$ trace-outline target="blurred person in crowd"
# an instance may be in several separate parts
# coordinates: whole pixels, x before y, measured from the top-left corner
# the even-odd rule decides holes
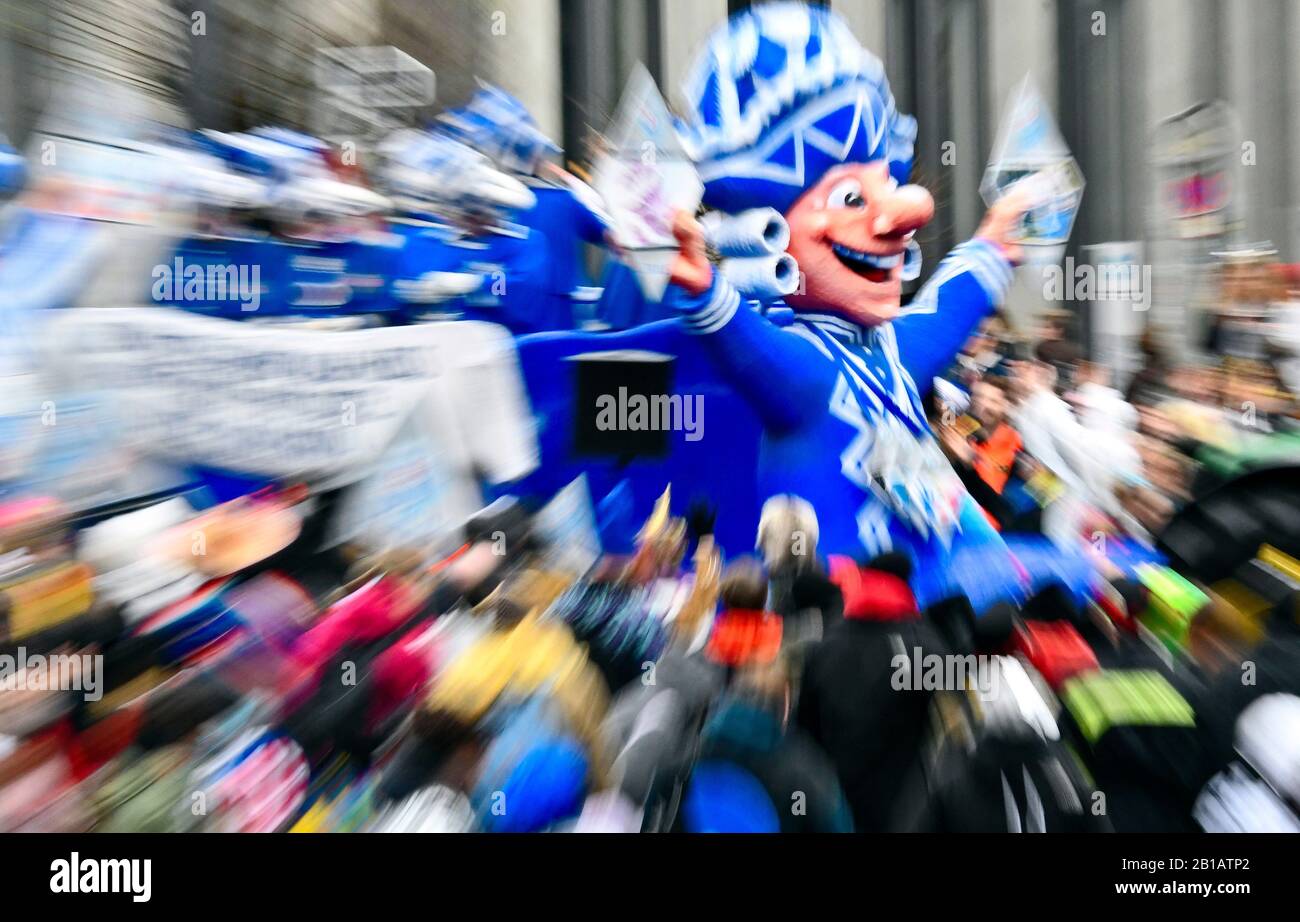
[[[1156,332],[1149,324],[1139,339],[1139,350],[1142,356],[1142,365],[1130,380],[1124,395],[1126,401],[1134,405],[1149,402],[1157,395],[1164,393],[1167,377],[1170,372],[1170,362]]]
[[[203,821],[191,815],[189,795],[197,783],[192,774],[204,758],[213,756],[222,714],[245,707],[235,692],[208,673],[195,670],[144,700],[140,730],[131,747],[118,756],[111,771],[101,772],[94,796],[98,822],[95,830],[103,832],[170,832],[194,829]]]
[[[1080,362],[1075,373],[1076,386],[1069,396],[1093,453],[1105,457],[1104,469],[1109,483],[1098,483],[1096,489],[1099,494],[1109,497],[1113,492],[1115,482],[1130,482],[1138,478],[1140,464],[1133,442],[1139,420],[1137,411],[1111,383],[1111,372],[1105,366],[1091,362]]]
[[[1183,490],[1166,490],[1168,497],[1180,502],[1187,494],[1200,495],[1244,467],[1290,454],[1290,442],[1276,437],[1290,429],[1295,402],[1272,364],[1228,359],[1220,366],[1180,366],[1169,374],[1170,395],[1151,406],[1140,408],[1142,433],[1161,442],[1181,458]]]
[[[788,495],[777,495],[766,500],[761,510],[756,546],[773,585],[774,608],[780,611],[788,606],[775,600],[789,595],[789,585],[798,574],[816,565],[817,544],[819,536],[816,512],[808,502],[800,497]]]
[[[1057,543],[1077,542],[1081,535],[1094,533],[1099,519],[1119,520],[1128,530],[1142,530],[1135,519],[1127,514],[1119,495],[1134,485],[1144,484],[1140,457],[1135,442],[1140,415],[1109,383],[1109,371],[1093,362],[1078,362],[1075,373],[1076,386],[1065,393],[1074,406],[1053,391],[1054,369],[1045,363],[1018,363],[1014,390],[1021,397],[1013,417],[1029,454],[1063,486],[1044,513],[1044,532]]]
[[[1253,364],[1249,367],[1236,366],[1225,369],[1222,388],[1222,399],[1225,416],[1240,437],[1255,434],[1272,434],[1285,410],[1290,406],[1289,396],[1284,393],[1275,369],[1271,365]]]
[[[1118,832],[1191,832],[1196,828],[1192,818],[1192,803],[1214,770],[1213,750],[1193,702],[1199,700],[1176,678],[1155,669],[1108,668],[1081,673],[1067,680],[1059,693],[1065,706],[1061,722],[1063,738],[1081,757],[1103,798],[1105,812]]]
[[[798,496],[780,495],[768,498],[762,509],[756,545],[762,556],[769,578],[772,610],[783,617],[787,643],[820,638],[826,629],[842,616],[842,600],[838,589],[830,580],[817,553],[819,534],[816,512],[806,500]]]
[[[671,485],[659,497],[651,514],[635,536],[635,553],[627,563],[622,579],[630,584],[650,586],[660,581],[676,579],[680,574],[688,543],[689,531],[687,519],[670,514]]]
[[[984,319],[957,356],[950,378],[967,390],[978,380],[1010,358],[1014,358],[1019,345],[1004,315],[999,311]]]
[[[1095,810],[1095,789],[1074,753],[1062,741],[1057,722],[1060,705],[1040,674],[1020,656],[1007,655],[1018,616],[1010,605],[1000,605],[971,622],[964,650],[985,657],[989,670],[984,680],[963,691],[970,706],[961,720],[950,722],[926,778],[926,791],[900,806],[899,828],[927,832],[1111,832],[1110,820]]]
[[[1091,603],[1070,615],[1097,658],[1093,666],[1067,677],[1057,690],[1063,707],[1059,720],[1063,740],[1079,755],[1100,793],[1095,801],[1119,832],[1193,832],[1192,803],[1221,763],[1223,695],[1214,691],[1201,664],[1189,657],[1184,650],[1158,639],[1147,626],[1157,624],[1156,613],[1162,610],[1157,594],[1137,581],[1118,581]],[[1193,624],[1206,618],[1209,605],[1189,617]]]
[[[1057,369],[1048,363],[1034,361],[1015,363],[1012,390],[1017,399],[1011,420],[1023,442],[1024,449],[1047,474],[1042,480],[1051,484],[1050,496],[1044,495],[1043,531],[1055,541],[1068,546],[1078,540],[1084,519],[1088,516],[1088,493],[1085,474],[1077,468],[1092,462],[1083,447],[1082,431],[1070,407],[1056,392]]]
[[[593,778],[602,779],[608,765],[599,729],[607,708],[609,691],[599,671],[567,625],[553,619],[542,619],[527,601],[514,600],[507,591],[487,601],[482,614],[494,619],[489,630],[448,663],[432,683],[405,755],[390,784],[392,797],[404,796],[419,786],[449,758],[477,741],[494,739],[530,703],[546,708],[557,733],[569,735],[582,742]]]
[[[997,530],[1036,530],[1036,504],[1015,501],[1021,494],[1014,491],[1009,497],[1006,490],[1013,477],[1022,482],[1028,464],[1022,460],[1023,440],[1008,419],[1010,382],[1005,377],[987,376],[972,383],[968,413],[941,428],[941,444],[966,488]]]
[[[1159,408],[1174,430],[1172,443],[1189,456],[1201,445],[1225,446],[1231,443],[1232,437],[1231,427],[1222,410],[1222,396],[1221,375],[1218,369],[1205,366],[1189,365],[1176,368],[1169,378],[1172,395],[1159,404]]]
[[[732,671],[750,665],[768,665],[776,661],[782,645],[783,619],[767,608],[768,582],[762,566],[753,557],[742,557],[727,565],[722,575],[720,594],[721,611],[716,615],[704,654],[708,659]]]
[[[1146,532],[1154,535],[1159,533],[1175,511],[1190,498],[1188,468],[1185,457],[1158,440],[1144,435],[1140,435],[1134,440],[1146,485],[1128,484],[1117,487],[1117,495],[1126,512],[1133,517]]]
[[[1267,342],[1267,320],[1273,303],[1285,298],[1285,287],[1274,266],[1275,251],[1270,248],[1255,248],[1241,253],[1229,254],[1220,271],[1222,306],[1211,316],[1206,341],[1206,350],[1215,355],[1259,362],[1265,358]]]
[[[687,654],[680,650],[670,650],[654,665],[653,682],[629,682],[614,698],[601,730],[612,759],[609,777],[616,792],[644,814],[647,831],[658,831],[672,822],[671,806],[695,754],[704,719],[725,686],[722,671],[702,657]]]
[[[782,658],[794,680],[792,684],[794,695],[798,695],[798,680],[807,651],[823,638],[828,630],[842,620],[843,598],[838,586],[830,579],[824,563],[817,553],[819,533],[816,512],[803,497],[779,495],[770,498],[763,506],[756,545],[762,556],[769,580],[769,608],[782,618]]]
[[[510,149],[516,128],[524,134],[518,143],[530,159],[540,155],[528,146],[542,144],[534,127],[518,124],[502,126],[458,110],[447,115],[466,120],[467,128],[443,123],[429,131],[403,129],[388,137],[380,151],[386,161],[382,177],[388,191],[407,214],[392,229],[406,239],[395,293],[411,318],[476,319],[503,324],[517,334],[571,327],[567,300],[562,304],[551,297],[556,273],[544,234],[522,220],[538,206],[537,194],[518,176],[484,150],[504,159],[501,147]]]
[[[1275,355],[1278,373],[1287,390],[1293,394],[1300,394],[1300,264],[1289,264],[1278,269],[1284,294],[1282,302],[1276,305],[1268,331],[1269,343]]]
[[[531,516],[523,504],[513,497],[506,496],[494,501],[476,514],[467,522],[464,531],[465,542],[458,551],[436,569],[441,580],[434,591],[435,607],[440,611],[449,611],[460,603],[479,606],[513,573],[531,561],[538,546]]]
[[[677,610],[671,624],[675,647],[681,649],[694,649],[709,625],[715,611],[720,590],[723,567],[721,550],[716,543],[710,527],[709,531],[698,534],[688,595]]]
[[[1219,587],[1228,591],[1226,595],[1213,588],[1206,591],[1211,602],[1197,612],[1188,625],[1187,652],[1206,681],[1211,685],[1222,678],[1237,679],[1239,666],[1249,657],[1251,650],[1260,644],[1264,638],[1265,628],[1258,618],[1246,613],[1230,598],[1231,592],[1227,587]]]
[[[899,793],[921,770],[923,751],[928,732],[928,715],[936,691],[899,682],[895,661],[901,652],[906,658],[947,653],[946,643],[936,629],[923,620],[908,584],[911,564],[900,555],[889,555],[864,568],[839,556],[831,559],[831,576],[844,594],[844,620],[830,629],[823,640],[806,653],[797,712],[798,724],[830,755],[852,808],[855,830],[867,832],[886,831]]]
[[[1159,405],[1162,401],[1147,403],[1140,401],[1134,405],[1138,413],[1138,429],[1139,435],[1166,445],[1171,445],[1177,440],[1178,430],[1174,423]]]
[[[1070,383],[1070,373],[1082,357],[1082,350],[1075,339],[1070,335],[1071,313],[1064,311],[1050,311],[1041,316],[1035,338],[1036,342],[1033,355],[1034,359],[1052,366],[1056,369],[1060,382],[1064,385]]]
[[[686,831],[709,832],[765,831],[838,833],[854,831],[854,822],[834,765],[803,729],[791,723],[789,679],[781,662],[746,667],[738,672],[728,693],[716,704],[703,729],[698,758],[684,793],[681,815],[682,826]]]
[[[485,723],[494,736],[484,751],[470,797],[482,829],[489,832],[538,832],[562,829],[578,814],[588,791],[602,776],[582,742],[575,738],[552,700],[538,694],[517,707],[505,707],[500,714],[492,713]]]

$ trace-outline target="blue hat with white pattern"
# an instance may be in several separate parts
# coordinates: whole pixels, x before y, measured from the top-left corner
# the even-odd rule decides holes
[[[684,89],[691,110],[678,126],[684,147],[694,160],[705,184],[705,203],[731,213],[758,206],[772,206],[784,211],[833,165],[887,160],[894,179],[906,183],[911,167],[916,129],[915,119],[898,113],[880,60],[862,47],[844,21],[825,8],[790,1],[760,5],[739,13],[712,33]]]
[[[462,142],[486,154],[503,167],[516,172],[529,173],[539,159],[560,153],[560,149],[541,131],[533,117],[519,100],[495,86],[481,84],[479,90],[465,107],[445,112],[439,119],[445,131]]]
[[[496,169],[485,154],[463,143],[445,132],[404,129],[389,137],[380,149],[386,164],[378,176],[390,194],[406,200],[408,204],[422,203],[434,206],[447,206],[491,213],[530,208],[535,204],[535,196],[518,180]]]

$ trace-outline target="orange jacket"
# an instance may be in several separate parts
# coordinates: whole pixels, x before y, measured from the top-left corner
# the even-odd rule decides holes
[[[731,667],[755,664],[766,664],[775,660],[780,648],[783,630],[781,617],[771,612],[741,609],[726,609],[717,616],[705,652],[706,657],[715,662]]]
[[[1000,423],[986,441],[972,441],[971,445],[975,453],[974,467],[980,478],[994,490],[997,494],[1001,495],[1012,472],[1015,461],[1023,446],[1021,438],[1014,428],[1005,423]]]

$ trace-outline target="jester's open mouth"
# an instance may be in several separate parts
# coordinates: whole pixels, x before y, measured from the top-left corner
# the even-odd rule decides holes
[[[831,242],[831,249],[839,261],[856,274],[873,282],[883,282],[888,281],[895,268],[899,266],[903,254],[885,255],[873,254],[851,248],[839,243]]]

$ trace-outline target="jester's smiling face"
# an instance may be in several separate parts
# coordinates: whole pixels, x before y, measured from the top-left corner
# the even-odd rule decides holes
[[[934,217],[934,202],[929,192],[917,185],[897,186],[884,161],[867,164],[846,164],[832,168],[794,203],[786,214],[791,234],[788,252],[797,260],[804,280],[799,292],[786,298],[796,309],[835,312],[861,325],[875,325],[893,319],[899,312],[904,256],[914,234]]]

